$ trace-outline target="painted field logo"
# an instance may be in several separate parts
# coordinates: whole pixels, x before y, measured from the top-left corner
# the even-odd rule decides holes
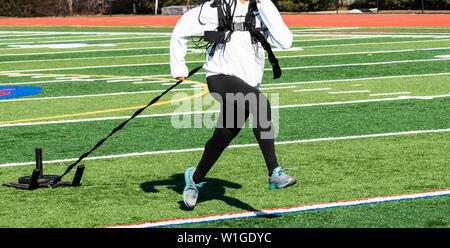
[[[42,90],[40,87],[28,86],[0,86],[0,100],[2,99],[15,98],[21,97],[38,94],[42,92]]]

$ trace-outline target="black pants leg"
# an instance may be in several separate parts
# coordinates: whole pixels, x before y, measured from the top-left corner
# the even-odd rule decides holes
[[[193,178],[195,183],[201,182],[220,156],[224,150],[239,133],[248,118],[249,114],[253,114],[253,131],[263,155],[270,175],[278,165],[277,159],[275,153],[274,136],[270,105],[265,95],[255,88],[249,85],[237,77],[226,75],[215,75],[207,78],[208,87],[211,94],[215,99],[221,103],[221,110],[217,124],[212,137],[206,142],[204,152],[195,172]]]

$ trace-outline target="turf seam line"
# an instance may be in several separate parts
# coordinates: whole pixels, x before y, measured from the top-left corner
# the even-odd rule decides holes
[[[291,213],[296,213],[316,210],[341,207],[354,206],[379,203],[425,198],[450,195],[450,190],[440,190],[436,191],[389,196],[385,196],[361,199],[353,200],[347,200],[325,203],[310,204],[292,207],[266,209],[255,211],[250,211],[213,215],[190,218],[172,219],[151,222],[123,225],[108,226],[105,228],[148,228],[161,227],[199,223],[211,222],[235,219],[239,219],[263,216]]]

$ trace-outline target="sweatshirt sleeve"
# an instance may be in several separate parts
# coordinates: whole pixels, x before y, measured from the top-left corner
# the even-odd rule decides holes
[[[292,45],[293,37],[292,33],[285,24],[281,17],[280,13],[271,0],[261,0],[257,5],[258,11],[263,22],[268,29],[269,33],[267,40],[270,44],[283,49],[289,49]]]
[[[199,22],[200,7],[195,7],[187,12],[180,18],[175,27],[172,33],[170,43],[170,61],[171,75],[173,78],[182,77],[186,77],[188,74],[188,69],[186,65],[185,58],[187,51],[187,45],[190,36],[203,35],[204,30],[211,30],[216,29],[217,25],[214,26],[212,22],[207,21],[203,23]],[[202,14],[206,10],[202,10]]]

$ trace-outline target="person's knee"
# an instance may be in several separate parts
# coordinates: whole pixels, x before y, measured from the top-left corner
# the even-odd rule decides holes
[[[214,133],[214,134],[210,140],[215,146],[222,150],[224,150],[230,144],[233,139],[235,135],[234,134],[231,130],[224,128],[217,128]]]

